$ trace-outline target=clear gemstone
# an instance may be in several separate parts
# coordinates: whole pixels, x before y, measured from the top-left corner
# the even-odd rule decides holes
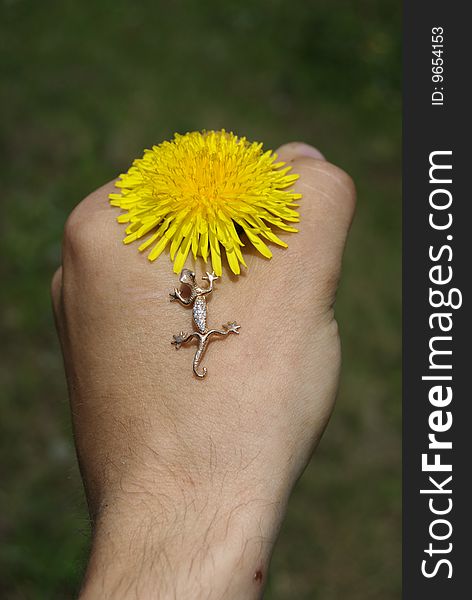
[[[195,323],[200,331],[200,332],[204,333],[206,326],[206,300],[201,297],[197,297],[194,303],[193,308],[193,316]]]

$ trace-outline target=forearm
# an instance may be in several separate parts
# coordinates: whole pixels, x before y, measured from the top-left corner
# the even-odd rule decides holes
[[[142,490],[115,502],[107,501],[100,512],[94,532],[92,551],[80,600],[141,598],[172,599],[203,599],[248,600],[261,598],[269,561],[286,503],[246,491],[218,497],[210,494],[198,497],[188,490],[173,497],[160,498]]]

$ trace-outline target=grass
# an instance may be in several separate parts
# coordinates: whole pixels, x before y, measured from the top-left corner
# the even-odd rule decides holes
[[[142,149],[179,131],[223,127],[265,142],[271,148],[290,140],[302,140],[315,145],[356,179],[359,196],[358,212],[347,249],[337,308],[343,341],[344,367],[337,408],[319,450],[295,491],[272,564],[267,600],[392,600],[400,597],[400,218],[400,17],[398,3],[391,0],[324,0],[289,3],[278,0],[240,1],[150,1],[96,0],[92,3],[12,0],[2,2],[0,30],[2,85],[2,219],[0,225],[2,327],[0,408],[2,472],[0,494],[0,597],[7,600],[72,598],[79,584],[88,545],[88,523],[72,442],[64,377],[49,304],[49,280],[60,260],[60,237],[67,214],[88,192],[120,173]]]

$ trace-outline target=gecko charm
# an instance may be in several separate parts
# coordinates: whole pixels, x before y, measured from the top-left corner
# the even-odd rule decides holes
[[[173,336],[174,341],[170,342],[175,346],[177,350],[185,343],[194,338],[198,340],[198,347],[193,362],[193,370],[196,376],[200,378],[205,377],[207,370],[204,366],[200,373],[198,368],[211,336],[216,335],[225,336],[231,333],[239,334],[240,325],[235,322],[230,322],[222,326],[222,330],[214,329],[207,330],[206,326],[207,312],[207,304],[205,296],[213,291],[213,282],[218,279],[214,272],[207,274],[201,278],[209,282],[208,288],[200,288],[196,283],[195,273],[188,269],[182,269],[179,280],[182,285],[188,286],[191,294],[187,297],[182,296],[181,292],[176,287],[172,293],[170,293],[171,301],[179,300],[184,305],[189,305],[193,304],[193,320],[198,330],[186,335],[182,330],[179,334]]]

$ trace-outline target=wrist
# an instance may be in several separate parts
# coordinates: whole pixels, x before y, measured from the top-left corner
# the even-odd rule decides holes
[[[269,561],[285,508],[285,499],[275,499],[258,487],[249,492],[222,493],[174,493],[159,496],[142,492],[117,498],[114,502],[108,500],[103,504],[94,529],[92,552],[80,600],[141,598],[176,599],[193,598],[218,599],[223,597],[227,600],[243,598],[247,600],[260,598],[265,582]]]

